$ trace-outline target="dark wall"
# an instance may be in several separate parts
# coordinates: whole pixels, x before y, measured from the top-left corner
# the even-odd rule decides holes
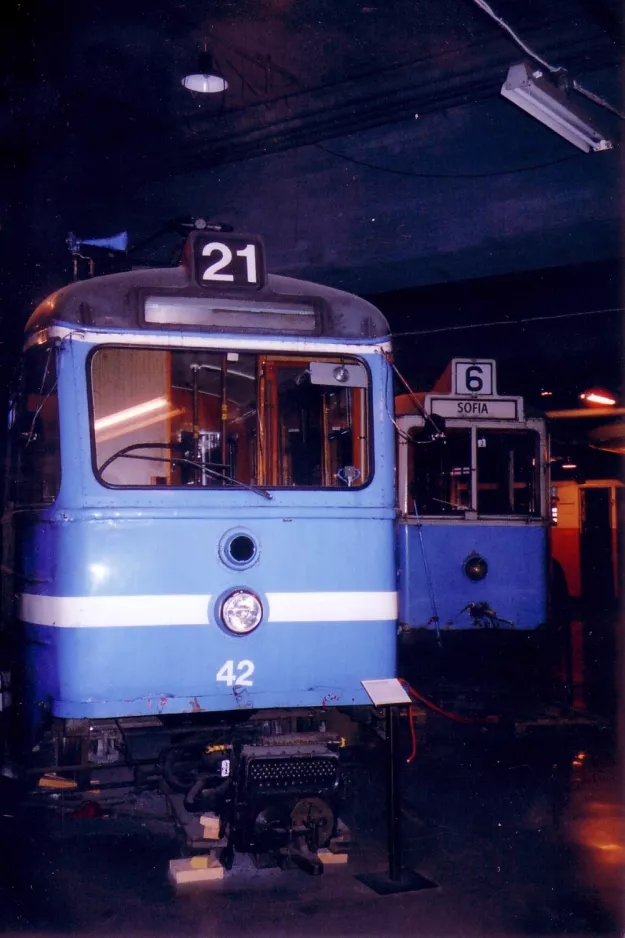
[[[418,388],[429,388],[453,356],[492,357],[499,361],[499,391],[525,395],[538,407],[577,407],[577,394],[591,386],[600,384],[618,392],[622,384],[624,303],[622,266],[619,260],[613,260],[371,295],[369,299],[385,313],[396,336],[395,349],[398,363]],[[547,402],[539,397],[541,388],[553,391],[553,397]]]

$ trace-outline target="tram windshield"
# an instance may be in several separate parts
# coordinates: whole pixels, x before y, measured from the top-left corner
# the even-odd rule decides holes
[[[107,347],[96,350],[90,359],[94,469],[106,485],[128,487],[219,487],[236,485],[301,488],[342,488],[363,486],[370,479],[370,453],[368,372],[363,364],[354,359],[271,355],[237,352],[193,351]]]
[[[482,515],[540,515],[540,436],[536,431],[523,429],[499,429],[472,427],[447,429],[444,438],[432,440],[427,428],[414,427],[409,431],[408,454],[408,513],[428,515],[455,515],[472,509]]]

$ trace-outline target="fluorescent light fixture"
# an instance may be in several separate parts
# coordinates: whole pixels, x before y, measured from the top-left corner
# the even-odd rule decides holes
[[[565,462],[563,462],[561,468],[567,470],[572,470],[577,468],[577,464],[573,462],[569,461]]]
[[[613,145],[593,124],[583,111],[570,101],[566,93],[544,78],[543,72],[524,62],[510,67],[507,78],[501,89],[501,94],[574,145],[586,152],[612,149]]]
[[[224,76],[214,67],[210,53],[204,52],[199,57],[197,73],[187,74],[181,81],[182,85],[189,90],[196,93],[207,94],[211,94],[224,92],[228,87],[228,83]]]
[[[94,424],[94,428],[96,432],[100,430],[126,422],[135,418],[167,407],[169,402],[165,397],[160,397],[142,403],[95,420]]]

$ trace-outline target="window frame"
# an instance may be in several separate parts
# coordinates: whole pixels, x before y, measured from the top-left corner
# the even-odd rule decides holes
[[[549,463],[548,438],[544,421],[538,418],[527,418],[521,421],[500,420],[471,422],[459,419],[447,419],[445,426],[450,429],[464,429],[470,432],[471,448],[471,507],[463,510],[459,509],[452,514],[447,515],[431,514],[416,515],[408,497],[409,480],[408,475],[408,449],[412,444],[405,438],[414,427],[425,427],[427,417],[414,415],[408,418],[400,418],[398,424],[401,432],[398,436],[398,460],[399,508],[402,516],[408,518],[426,518],[430,521],[439,521],[443,523],[456,523],[466,520],[475,520],[495,522],[501,521],[536,522],[545,522],[547,507],[547,472]],[[538,509],[535,513],[479,513],[478,508],[477,437],[479,433],[486,430],[504,432],[508,431],[533,432],[537,435],[537,449],[539,464],[537,468],[537,485]]]
[[[16,371],[13,386],[8,396],[8,414],[13,413],[13,421],[7,428],[4,468],[5,473],[4,490],[5,505],[12,510],[40,510],[50,508],[57,502],[61,489],[63,472],[62,449],[62,438],[59,391],[59,361],[58,346],[53,340],[29,346],[22,351]],[[20,427],[24,414],[31,414],[27,409],[28,395],[33,392],[26,388],[26,362],[38,354],[50,355],[52,366],[52,388],[43,397],[56,400],[56,434],[54,496],[34,500],[21,497],[23,473],[22,469],[26,445],[22,439]],[[41,374],[42,378],[48,366],[44,366]],[[35,419],[38,413],[34,411]]]
[[[366,399],[367,457],[369,471],[367,481],[361,485],[351,486],[298,486],[278,485],[262,482],[251,483],[252,487],[260,488],[270,491],[304,493],[308,492],[329,493],[362,492],[371,485],[375,476],[376,464],[376,451],[374,435],[372,373],[366,358],[350,353],[343,355],[337,352],[299,351],[295,352],[266,350],[261,347],[243,348],[238,347],[231,350],[243,355],[254,355],[259,366],[262,357],[272,362],[319,361],[340,364],[358,364],[363,366],[367,374]],[[113,492],[137,491],[149,493],[164,492],[203,492],[219,494],[241,490],[236,484],[230,486],[148,485],[121,485],[109,483],[103,480],[98,468],[96,443],[92,365],[93,358],[100,350],[135,349],[139,347],[143,350],[175,353],[182,351],[225,355],[229,350],[225,348],[198,347],[181,349],[173,345],[158,343],[138,346],[123,342],[107,343],[93,345],[86,358],[87,408],[89,427],[90,464],[93,476],[99,485]],[[261,406],[260,386],[257,398],[257,408]]]

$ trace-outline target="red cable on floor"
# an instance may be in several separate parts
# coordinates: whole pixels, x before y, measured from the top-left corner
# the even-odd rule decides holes
[[[500,717],[492,715],[484,718],[478,717],[469,717],[447,711],[440,707],[432,701],[425,697],[417,691],[405,680],[400,678],[400,682],[408,692],[413,697],[420,701],[423,705],[440,715],[455,722],[467,725],[484,725],[498,723]]]

